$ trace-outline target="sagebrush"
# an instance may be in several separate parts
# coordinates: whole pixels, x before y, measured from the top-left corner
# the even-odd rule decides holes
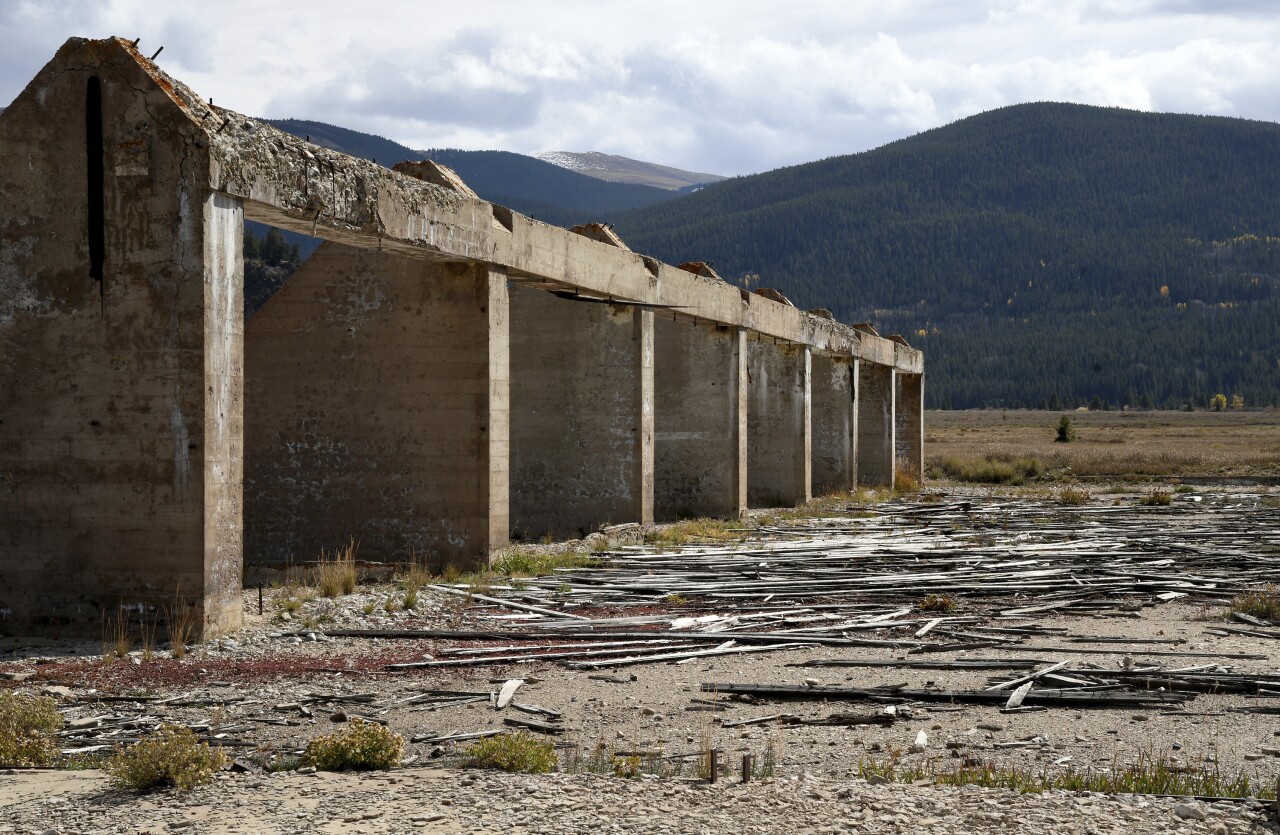
[[[117,785],[137,791],[142,791],[173,786],[180,791],[187,791],[210,780],[217,771],[227,764],[228,759],[222,751],[212,748],[188,728],[162,724],[157,730],[128,747],[118,747],[103,765],[103,769]]]
[[[56,707],[54,698],[0,691],[0,766],[15,767],[46,767],[54,764],[59,755],[56,734],[63,724],[63,720]]]
[[[383,725],[354,717],[347,726],[338,732],[313,738],[306,745],[303,757],[304,761],[320,770],[331,771],[360,770],[385,770],[398,766],[403,756],[405,743],[404,738]]]
[[[522,731],[509,734],[502,734],[480,740],[472,745],[467,752],[467,766],[498,769],[511,772],[534,773],[547,773],[555,770],[558,761],[552,740]]]

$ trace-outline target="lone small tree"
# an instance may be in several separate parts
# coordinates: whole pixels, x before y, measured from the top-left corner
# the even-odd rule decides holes
[[[1244,408],[1244,401],[1243,396],[1239,394],[1234,394],[1231,400],[1230,408],[1234,410],[1239,410]]]
[[[1067,415],[1062,415],[1058,424],[1055,442],[1064,443],[1068,443],[1076,440],[1076,433],[1072,423],[1071,418]]]
[[[1221,411],[1225,409],[1227,405],[1227,400],[1224,394],[1218,393],[1211,398],[1209,402],[1210,407],[1215,411]]]

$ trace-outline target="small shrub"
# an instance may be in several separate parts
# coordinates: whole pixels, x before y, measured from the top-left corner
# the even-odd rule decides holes
[[[954,611],[958,605],[955,599],[945,594],[928,594],[917,606],[918,610],[924,612],[941,612],[946,613]]]
[[[503,734],[483,739],[473,744],[467,751],[468,757],[466,764],[470,767],[499,769],[510,772],[535,773],[547,773],[556,769],[557,761],[553,741],[522,731],[509,734]]]
[[[55,734],[63,725],[62,716],[56,711],[56,701],[49,697],[19,694],[11,692],[0,692],[0,766],[17,767],[45,767],[53,764],[60,754]]]
[[[1088,503],[1091,497],[1087,491],[1068,487],[1060,491],[1058,495],[1058,502],[1063,505],[1068,506],[1080,506]]]
[[[117,748],[115,752],[103,765],[103,769],[117,785],[137,791],[173,786],[180,791],[187,791],[210,780],[214,774],[228,762],[226,755],[199,740],[196,734],[187,728],[163,725],[131,746]]]
[[[687,604],[689,599],[677,592],[666,594],[663,600],[667,604],[679,606]]]
[[[412,588],[405,591],[402,604],[404,610],[411,610],[416,607],[418,600],[418,589]]]
[[[1280,585],[1268,584],[1259,588],[1239,594],[1232,602],[1231,611],[1266,620],[1275,623],[1280,623]]]
[[[334,734],[318,736],[307,742],[303,759],[318,769],[328,771],[361,770],[385,770],[398,766],[403,755],[405,742],[404,738],[382,725],[354,718],[345,728]]]
[[[1140,506],[1170,506],[1173,500],[1172,492],[1155,489],[1150,492],[1139,501]]]
[[[1076,432],[1070,417],[1066,415],[1061,415],[1056,431],[1055,442],[1064,443],[1069,443],[1076,440]]]

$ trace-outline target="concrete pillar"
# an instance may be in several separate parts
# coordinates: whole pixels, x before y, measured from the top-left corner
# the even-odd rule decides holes
[[[751,506],[788,507],[808,502],[812,496],[811,399],[810,395],[811,355],[809,347],[754,338],[748,341],[749,404],[748,409],[748,499]]]
[[[596,530],[603,524],[654,521],[654,313],[636,307],[565,299],[543,291],[516,286],[511,289],[510,327],[511,353],[511,527],[519,538],[576,537]]]
[[[897,375],[896,410],[896,453],[897,465],[918,482],[923,483],[924,475],[924,433],[923,398],[924,374],[898,374]]]
[[[660,521],[699,517],[738,518],[746,510],[746,455],[747,388],[745,382],[745,333],[741,330],[704,322],[696,324],[659,315],[655,317],[656,366],[655,371],[655,514]]]
[[[247,322],[246,562],[252,566],[280,566],[289,560],[308,561],[355,538],[361,557],[385,560],[421,559],[433,565],[473,568],[487,564],[490,551],[507,543],[508,437],[507,289],[505,276],[482,265],[441,264],[327,243]]]
[[[895,372],[892,367],[861,361],[859,365],[858,406],[858,485],[863,486],[893,486],[895,473],[895,428],[896,424],[895,409]]]
[[[813,438],[812,445],[813,463],[812,480],[815,494],[826,494],[851,490],[856,484],[857,451],[856,372],[857,360],[850,357],[814,355],[812,359],[812,428]]]
[[[242,265],[240,200],[211,193],[201,130],[116,42],[70,41],[0,116],[0,633],[101,637],[104,619],[156,620],[180,595],[205,634],[236,628],[241,623]]]

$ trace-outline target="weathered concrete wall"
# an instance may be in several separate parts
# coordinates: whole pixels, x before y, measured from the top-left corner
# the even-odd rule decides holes
[[[245,557],[250,566],[310,560],[355,538],[361,557],[402,561],[413,555],[437,566],[451,564],[469,569],[486,563],[489,550],[507,542],[507,280],[482,266],[446,265],[327,243],[249,320],[246,341],[247,407]]]
[[[923,483],[924,473],[923,437],[924,433],[923,406],[924,375],[897,373],[895,442],[896,446],[896,465],[917,481]]]
[[[814,493],[818,495],[849,490],[856,485],[857,452],[856,369],[858,362],[848,357],[834,357],[815,354],[812,358],[812,480]]]
[[[180,594],[199,611],[201,628],[217,632],[240,624],[242,307],[241,208],[238,200],[209,194],[207,156],[200,150],[204,134],[118,43],[72,40],[0,117],[0,577],[0,630],[97,636],[122,605],[154,614]]]
[[[858,392],[858,484],[864,486],[893,486],[895,472],[895,430],[896,422],[895,373],[892,367],[860,362]]]
[[[653,521],[653,445],[654,329],[652,312],[636,308],[563,299],[543,291],[513,285],[510,292],[511,526],[523,538],[582,535],[606,523]]]
[[[747,507],[747,437],[746,334],[740,330],[707,323],[692,323],[655,315],[655,418],[655,516],[659,521],[695,517],[739,517]]]
[[[810,351],[808,347],[787,343],[775,344],[772,339],[748,339],[749,404],[748,409],[748,497],[750,505],[767,507],[792,506],[808,501],[812,498],[811,447]]]

